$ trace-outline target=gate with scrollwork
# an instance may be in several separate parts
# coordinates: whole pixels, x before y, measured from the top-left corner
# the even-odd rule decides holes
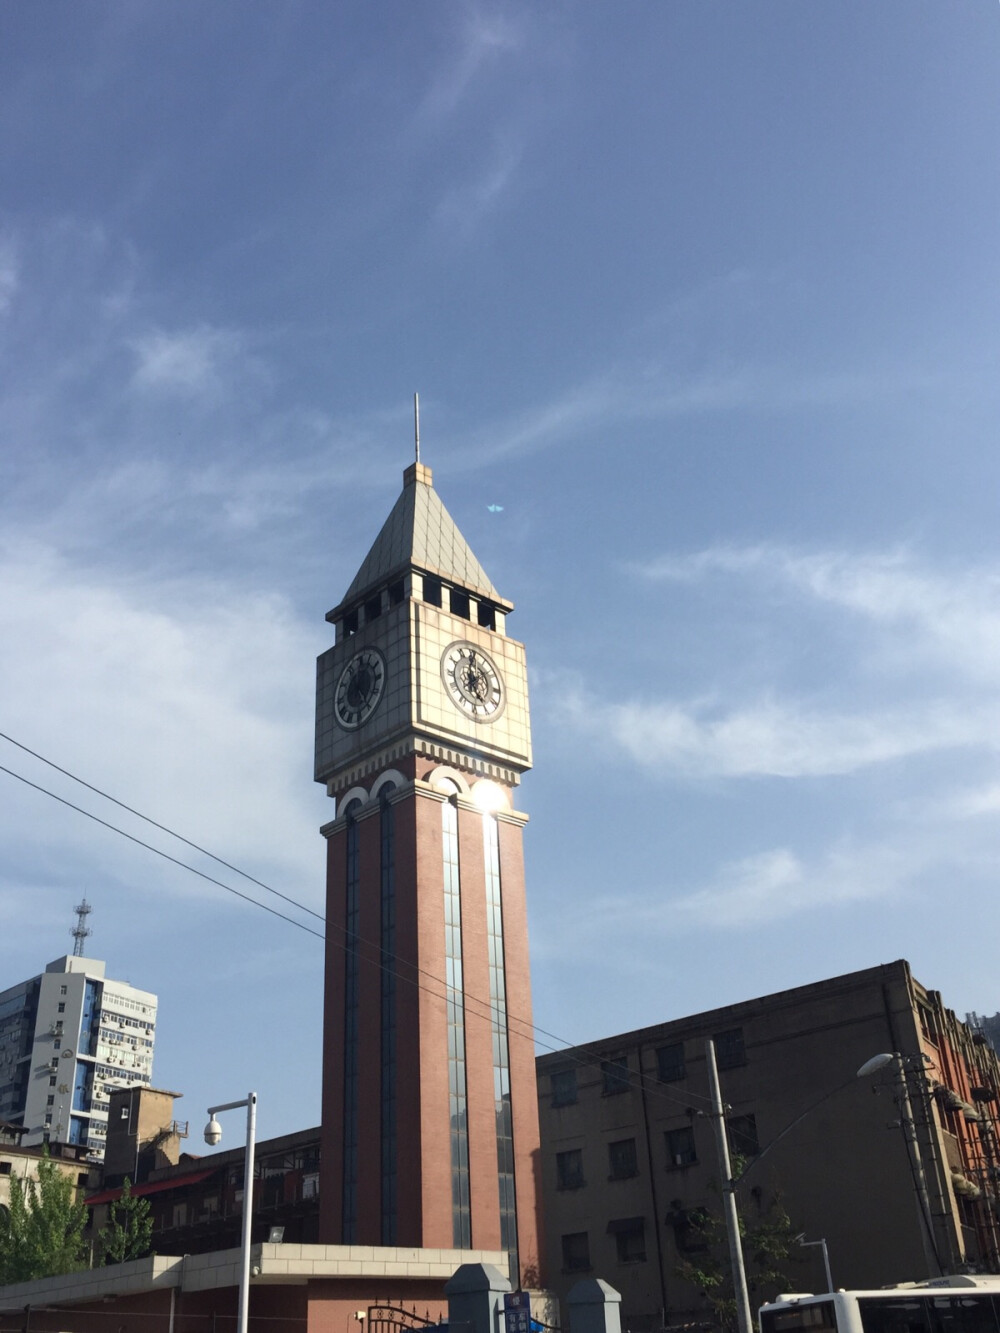
[[[400,1305],[382,1303],[369,1306],[366,1319],[366,1333],[413,1333],[420,1330],[435,1328],[438,1322],[431,1317],[427,1310],[422,1317],[415,1309],[409,1310]]]

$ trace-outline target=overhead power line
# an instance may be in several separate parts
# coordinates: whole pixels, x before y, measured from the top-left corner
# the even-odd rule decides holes
[[[327,939],[324,934],[141,839],[1,764],[0,771],[175,865],[319,939]],[[323,916],[270,886],[160,822],[121,801],[0,730],[0,738],[90,791],[195,850],[292,906],[323,922]],[[446,998],[447,984],[444,979],[403,959],[364,937],[352,936],[355,942],[379,958],[368,957],[383,971],[398,963],[418,976],[406,976],[393,969],[397,978],[438,999]],[[530,1041],[550,1052],[563,1051],[568,1062],[589,1069],[600,1060],[599,1056],[578,1056],[567,1049],[572,1045],[567,1039],[507,1012],[508,1027],[515,1023],[522,1029],[511,1034]],[[692,1100],[710,1102],[710,1097],[691,1091],[683,1099],[666,1092],[655,1082],[651,1082],[640,1070],[637,1081],[629,1070],[628,1083],[645,1090],[655,1098],[687,1108]],[[478,1006],[473,1012],[474,1016],[493,1021],[498,1017],[498,1005],[464,990],[461,994],[466,1005]],[[327,929],[333,928],[342,938],[333,942],[346,952],[348,932],[345,926],[327,921]],[[425,985],[418,977],[425,978],[434,985]],[[557,1044],[550,1046],[542,1037]]]
[[[188,846],[268,892],[321,921],[324,919],[322,915],[276,890],[244,871],[170,828],[121,801],[95,785],[88,782],[23,744],[6,733],[0,732],[0,737],[29,755],[115,805]]]
[[[108,829],[179,867],[217,886],[251,904],[321,939],[325,938],[323,934],[300,922],[239,891],[220,880],[144,841],[21,775],[0,764],[0,770],[24,784],[70,808]]]

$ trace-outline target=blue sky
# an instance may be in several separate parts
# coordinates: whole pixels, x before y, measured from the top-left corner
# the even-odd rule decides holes
[[[1000,5],[981,0],[556,3],[83,3],[4,6],[0,24],[0,730],[314,909],[322,910],[326,797],[311,781],[314,657],[331,642],[322,616],[341,597],[396,496],[412,449],[412,391],[421,392],[423,454],[440,494],[496,585],[518,606],[508,628],[529,648],[536,767],[523,784],[537,1024],[579,1042],[903,956],[957,1011],[1000,1009],[996,967],[1000,841],[1000,457],[995,443],[1000,397]],[[0,772],[0,986],[65,953],[80,894],[94,903],[92,953],[162,999],[154,1081],[185,1093],[177,1112],[200,1131],[205,1105],[259,1090],[262,1134],[318,1123],[321,947],[310,935],[264,916]],[[1,740],[0,763],[206,870],[218,870]]]

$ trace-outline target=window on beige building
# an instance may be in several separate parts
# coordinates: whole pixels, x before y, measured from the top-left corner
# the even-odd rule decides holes
[[[577,1097],[576,1071],[572,1069],[554,1072],[550,1076],[552,1107],[564,1106],[576,1103]]]
[[[622,1140],[608,1143],[609,1175],[611,1179],[622,1179],[632,1177],[637,1174],[637,1164],[636,1143],[634,1137]]]
[[[731,1117],[727,1122],[727,1127],[730,1152],[741,1157],[748,1157],[757,1155],[760,1151],[755,1116],[750,1114]]]
[[[689,1126],[683,1126],[665,1132],[666,1147],[668,1166],[674,1168],[686,1166],[698,1162],[694,1136],[693,1127]]]
[[[746,1055],[742,1028],[736,1028],[715,1034],[714,1039],[717,1065],[719,1069],[730,1068],[740,1066],[746,1063]]]
[[[646,1261],[644,1230],[644,1219],[640,1217],[609,1221],[608,1231],[615,1236],[618,1262],[623,1264]]]
[[[916,1009],[923,1036],[933,1044],[938,1045],[935,1017],[932,1008],[918,1001],[916,1005]]]
[[[620,1056],[601,1061],[602,1081],[602,1091],[605,1096],[623,1093],[628,1091],[630,1087],[628,1060],[627,1056]]]
[[[589,1238],[587,1232],[565,1234],[561,1237],[563,1270],[567,1272],[577,1272],[591,1269],[589,1250]]]
[[[556,1153],[557,1189],[562,1190],[569,1190],[581,1188],[585,1183],[583,1171],[582,1149],[572,1149]]]
[[[710,1214],[701,1207],[690,1209],[685,1208],[680,1200],[674,1199],[666,1220],[674,1228],[676,1245],[679,1253],[686,1255],[708,1251],[709,1247],[706,1228],[710,1225]]]
[[[666,1082],[677,1081],[685,1077],[686,1072],[684,1046],[683,1042],[678,1042],[656,1049],[658,1076],[659,1080]]]

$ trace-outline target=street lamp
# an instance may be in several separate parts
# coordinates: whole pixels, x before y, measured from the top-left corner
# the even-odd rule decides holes
[[[799,1233],[794,1239],[796,1243],[802,1247],[808,1247],[815,1246],[820,1247],[824,1266],[826,1281],[826,1291],[832,1293],[834,1290],[829,1258],[827,1242],[825,1238],[811,1241],[805,1239],[805,1233]]]
[[[205,1141],[211,1147],[217,1146],[222,1137],[222,1129],[216,1117],[217,1113],[243,1107],[247,1107],[247,1137],[245,1159],[241,1254],[237,1333],[247,1333],[249,1300],[250,1258],[253,1196],[255,1128],[257,1096],[256,1092],[250,1092],[247,1098],[208,1108],[209,1120],[204,1132]]]

